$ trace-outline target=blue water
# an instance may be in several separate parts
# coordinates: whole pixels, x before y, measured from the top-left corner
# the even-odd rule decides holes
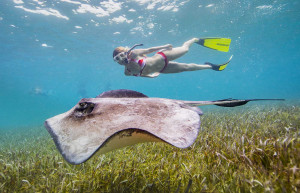
[[[201,0],[129,0],[125,1],[65,0],[48,1],[38,0],[0,0],[0,99],[1,103],[0,128],[23,127],[41,125],[45,119],[68,110],[84,97],[94,97],[104,91],[123,88],[139,91],[149,96],[189,100],[214,100],[226,98],[284,98],[289,100],[300,99],[300,1],[268,0],[223,1]],[[224,53],[205,48],[194,44],[189,53],[177,61],[186,62],[203,63],[207,61],[214,63],[223,63],[233,54],[234,58],[225,71],[219,72],[209,70],[163,75],[153,79],[125,76],[123,68],[112,60],[112,50],[118,46],[131,46],[137,43],[143,43],[145,47],[156,46],[171,43],[174,47],[193,37],[228,37],[232,39],[230,52]]]

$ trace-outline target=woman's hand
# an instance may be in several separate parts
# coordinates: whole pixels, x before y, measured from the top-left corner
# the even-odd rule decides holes
[[[165,44],[165,49],[171,50],[173,47],[171,44],[167,44],[166,46]]]

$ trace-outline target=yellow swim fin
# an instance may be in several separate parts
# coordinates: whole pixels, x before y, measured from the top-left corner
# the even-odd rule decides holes
[[[216,64],[214,64],[207,62],[205,64],[211,65],[213,70],[218,71],[223,71],[227,66],[231,60],[233,56],[233,54],[228,61],[226,63],[218,65]]]
[[[198,44],[208,48],[224,52],[228,52],[230,47],[231,39],[227,38],[220,38],[216,37],[218,38],[200,38],[198,42],[195,42]]]

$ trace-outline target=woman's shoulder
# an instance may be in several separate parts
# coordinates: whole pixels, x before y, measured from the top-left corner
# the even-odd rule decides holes
[[[139,55],[139,51],[138,50],[134,50],[130,52],[129,57],[133,59],[137,58]]]

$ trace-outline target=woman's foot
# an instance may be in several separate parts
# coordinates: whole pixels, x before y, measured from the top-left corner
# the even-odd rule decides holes
[[[198,43],[200,39],[198,38],[193,38],[194,43]]]

